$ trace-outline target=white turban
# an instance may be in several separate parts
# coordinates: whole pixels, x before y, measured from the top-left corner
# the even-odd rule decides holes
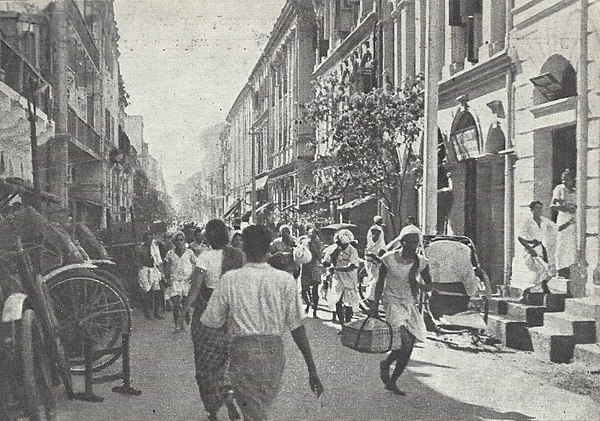
[[[353,234],[350,230],[346,229],[342,229],[337,233],[337,237],[342,244],[347,244],[351,243],[354,239],[354,235]]]
[[[291,232],[291,227],[289,225],[283,224],[279,227],[279,231],[280,233],[285,229],[287,229],[290,234]]]

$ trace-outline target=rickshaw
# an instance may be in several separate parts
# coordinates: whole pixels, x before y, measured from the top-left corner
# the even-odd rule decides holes
[[[423,239],[423,253],[429,259],[430,271],[433,283],[433,290],[430,294],[420,293],[419,306],[429,330],[444,334],[457,333],[470,333],[475,343],[479,342],[480,334],[485,330],[489,309],[489,303],[492,293],[492,288],[489,278],[479,263],[475,246],[470,238],[463,236],[435,235],[425,235]]]
[[[45,291],[43,310],[47,313],[51,313],[54,323],[48,333],[49,337],[62,342],[70,370],[61,370],[80,375],[84,370],[84,350],[86,341],[91,341],[94,350],[116,349],[123,334],[131,329],[131,309],[126,295],[116,280],[92,263],[85,261],[67,234],[58,227],[51,224],[42,216],[30,207],[25,209],[0,221],[0,238],[8,238],[9,232],[21,238],[25,249],[34,252],[36,264],[36,282],[41,290]],[[93,371],[98,371],[112,364],[121,356],[117,353],[97,357],[92,364]]]

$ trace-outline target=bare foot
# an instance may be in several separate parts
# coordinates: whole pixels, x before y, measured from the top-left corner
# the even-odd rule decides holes
[[[401,396],[405,396],[406,394],[407,393],[399,389],[395,383],[388,382],[390,383],[387,383],[385,388],[395,394]]]

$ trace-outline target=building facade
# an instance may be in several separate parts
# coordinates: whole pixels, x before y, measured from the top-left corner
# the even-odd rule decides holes
[[[0,10],[0,28],[2,32],[5,80],[25,93],[32,86],[26,86],[32,73],[39,82],[34,89],[38,107],[39,180],[42,189],[55,195],[60,203],[50,212],[59,220],[69,217],[98,229],[106,226],[107,218],[122,218],[131,202],[132,171],[127,161],[134,162],[135,149],[130,146],[124,126],[126,97],[119,70],[118,35],[112,0],[49,0],[33,1],[2,2]],[[29,179],[31,155],[15,157],[15,150],[6,148],[7,173]],[[24,133],[25,126],[19,128],[15,124],[7,131],[16,143],[15,133]],[[19,148],[23,152],[25,143],[21,142]],[[24,63],[24,67],[18,67],[19,59]],[[16,69],[21,69],[22,75],[18,75]]]
[[[312,182],[311,169],[313,129],[302,121],[302,105],[312,98],[311,74],[314,64],[315,21],[312,2],[304,0],[290,0],[285,5],[276,22],[267,45],[229,113],[227,121],[230,125],[230,133],[225,145],[225,203],[229,214],[236,212],[241,215],[249,211],[257,222],[285,218],[285,213],[294,213],[302,201],[301,192],[304,185]]]

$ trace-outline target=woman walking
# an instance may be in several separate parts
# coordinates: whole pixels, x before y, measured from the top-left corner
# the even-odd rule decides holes
[[[393,328],[393,338],[392,351],[380,364],[380,377],[387,389],[398,395],[405,395],[405,392],[399,389],[396,383],[406,367],[410,359],[415,341],[424,341],[426,337],[426,327],[422,316],[418,311],[416,304],[419,289],[426,291],[432,290],[428,260],[416,253],[422,241],[422,233],[416,226],[410,225],[403,228],[399,236],[401,248],[387,253],[380,258],[382,262],[375,290],[375,298],[371,311],[371,315],[377,315],[379,301],[382,297],[387,321]],[[395,362],[395,367],[391,376],[389,372],[391,367]],[[417,279],[423,279],[424,284]]]
[[[313,317],[317,319],[318,300],[319,302],[318,288],[321,281],[321,259],[323,244],[318,235],[314,227],[307,228],[308,236],[301,238],[300,243],[306,246],[309,250],[311,254],[311,261],[302,265],[301,277],[302,297],[306,306],[305,311],[307,314],[312,307],[313,310]]]
[[[194,252],[187,247],[185,235],[182,231],[177,231],[172,235],[172,239],[174,246],[167,254],[165,258],[165,272],[168,286],[165,292],[165,298],[171,301],[173,309],[173,316],[175,327],[174,333],[179,333],[184,331],[184,315],[183,308],[186,303],[187,297],[196,266],[196,260]]]

